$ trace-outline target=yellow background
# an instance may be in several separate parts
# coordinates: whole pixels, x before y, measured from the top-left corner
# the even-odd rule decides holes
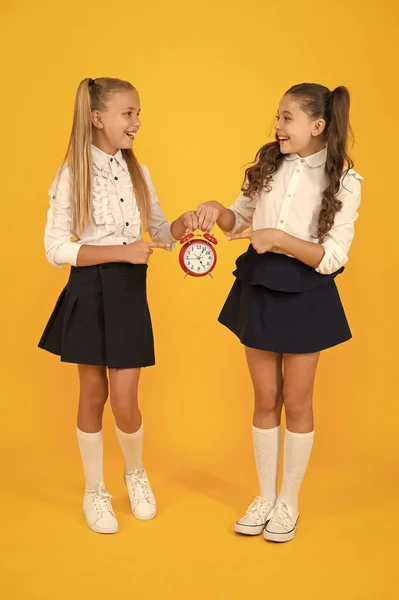
[[[398,529],[398,404],[397,375],[398,314],[396,297],[398,200],[397,195],[398,10],[396,0],[318,2],[233,0],[110,2],[103,0],[51,2],[21,0],[1,6],[1,65],[2,275],[1,318],[2,347],[0,515],[0,594],[7,600],[69,600],[73,598],[234,598],[263,597],[360,600],[398,598],[395,558]],[[105,423],[105,476],[120,522],[120,534],[109,537],[89,533],[80,513],[83,479],[74,431],[77,399],[77,370],[35,347],[69,271],[53,269],[45,260],[42,239],[50,185],[64,153],[69,135],[76,87],[83,77],[113,76],[130,80],[141,93],[143,126],[135,145],[138,156],[150,169],[163,208],[170,220],[208,198],[228,203],[238,195],[245,165],[268,138],[278,101],[288,86],[310,80],[330,86],[347,85],[352,93],[352,121],[356,136],[355,168],[365,177],[361,212],[347,270],[338,283],[355,338],[351,342],[323,354],[316,384],[316,440],[309,470],[301,492],[302,521],[295,542],[280,546],[232,535],[232,524],[258,491],[251,444],[252,391],[240,343],[215,320],[231,285],[234,260],[246,245],[220,240],[215,279],[183,279],[176,250],[172,255],[159,251],[152,257],[149,275],[149,295],[156,338],[157,366],[142,373],[141,402],[145,420],[145,461],[159,502],[159,518],[140,524],[131,516],[122,478],[123,465],[108,407]]]

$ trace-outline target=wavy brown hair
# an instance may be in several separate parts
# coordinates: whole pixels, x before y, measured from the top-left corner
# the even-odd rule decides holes
[[[69,168],[72,216],[74,233],[81,234],[92,221],[93,215],[93,196],[92,191],[93,169],[91,145],[92,141],[92,123],[91,114],[93,110],[106,110],[107,105],[115,92],[136,90],[130,82],[113,78],[98,78],[94,80],[86,78],[80,82],[76,95],[72,129],[67,150],[60,172],[60,175],[67,163]],[[150,213],[150,194],[140,165],[131,149],[122,149],[122,154],[127,164],[140,213],[143,230],[147,229]]]
[[[349,120],[350,96],[346,87],[340,86],[331,91],[326,87],[318,84],[304,83],[291,87],[285,95],[295,96],[301,107],[308,115],[310,119],[325,119],[326,125],[322,134],[327,146],[327,156],[325,170],[327,185],[322,193],[322,204],[318,219],[317,238],[322,240],[334,224],[335,214],[341,210],[343,204],[337,197],[341,185],[342,177],[355,165],[347,151],[348,139],[353,136]],[[258,152],[253,165],[246,170],[242,191],[246,197],[252,198],[262,189],[267,192],[271,192],[273,177],[280,167],[284,159],[284,154],[280,152],[280,147],[276,137],[276,141],[263,145]]]

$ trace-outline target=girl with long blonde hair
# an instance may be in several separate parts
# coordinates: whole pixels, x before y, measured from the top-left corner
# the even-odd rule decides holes
[[[118,79],[109,78],[85,79],[79,84],[76,97],[72,130],[66,156],[50,190],[50,205],[45,232],[45,247],[47,259],[53,266],[71,265],[69,280],[59,298],[38,346],[61,357],[61,361],[77,364],[80,383],[77,434],[86,483],[83,505],[83,512],[89,527],[98,533],[115,533],[118,529],[118,522],[111,504],[111,497],[104,486],[102,469],[103,457],[102,419],[104,407],[110,391],[110,401],[116,424],[116,432],[125,460],[124,476],[134,516],[145,521],[156,515],[156,502],[142,461],[143,425],[138,403],[138,388],[140,368],[155,364],[152,326],[146,295],[146,278],[149,259],[155,248],[168,249],[188,231],[195,229],[197,224],[195,213],[189,210],[172,223],[168,222],[161,208],[147,168],[139,164],[132,149],[133,142],[140,127],[140,98],[132,83]],[[142,241],[142,234],[149,231],[152,242]]]

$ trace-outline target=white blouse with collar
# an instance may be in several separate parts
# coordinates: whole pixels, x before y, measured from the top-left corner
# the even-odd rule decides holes
[[[313,237],[317,232],[317,225],[322,199],[322,192],[326,185],[325,170],[327,150],[323,150],[306,158],[300,158],[297,154],[287,155],[278,171],[274,176],[271,184],[272,188],[270,192],[261,191],[254,199],[250,199],[241,194],[233,205],[229,207],[236,215],[236,223],[231,233],[240,233],[252,225],[252,229],[273,228],[282,230],[293,236],[309,242],[320,243],[318,239]],[[358,209],[361,199],[361,182],[363,178],[352,169],[342,178],[341,187],[337,197],[343,202],[342,210],[336,214],[333,227],[327,234],[322,243],[325,250],[324,256],[316,271],[322,274],[331,274],[348,262],[348,254],[354,234],[354,224],[358,216]]]

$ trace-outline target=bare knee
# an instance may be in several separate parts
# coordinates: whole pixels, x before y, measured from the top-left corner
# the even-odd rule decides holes
[[[260,389],[255,389],[255,409],[257,412],[268,413],[273,412],[277,410],[281,407],[282,401],[282,396],[280,391],[277,386],[270,386]]]
[[[123,393],[111,394],[111,405],[112,411],[117,422],[125,425],[125,427],[130,427],[132,423],[136,421],[139,414],[137,395]]]
[[[110,399],[112,411],[114,415],[117,426],[125,432],[134,432],[140,427],[141,421],[141,415],[138,405],[138,386],[140,373],[140,369],[136,368],[134,369],[110,369],[109,373],[110,377]]]
[[[92,368],[79,368],[80,378],[80,404],[84,406],[86,410],[99,411],[103,409],[108,397],[108,380],[105,369],[92,367]]]
[[[312,411],[312,404],[313,396],[312,392],[301,392],[297,390],[283,390],[283,397],[284,407],[287,418],[294,420],[298,420],[303,418],[310,412]]]

